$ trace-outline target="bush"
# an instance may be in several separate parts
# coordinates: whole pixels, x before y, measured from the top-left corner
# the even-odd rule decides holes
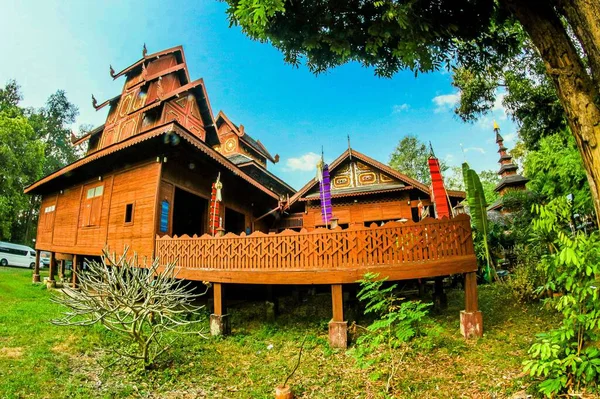
[[[535,250],[535,246],[526,246],[518,244],[512,250],[516,255],[516,263],[512,269],[507,281],[507,285],[512,295],[517,301],[525,303],[539,300],[542,293],[538,289],[546,283],[546,276],[540,264],[542,254]]]
[[[549,397],[562,393],[568,393],[576,396],[584,390],[598,391],[598,378],[600,374],[600,297],[599,293],[600,269],[600,236],[597,231],[590,235],[579,232],[572,234],[569,225],[572,210],[565,200],[557,199],[545,206],[534,207],[538,216],[532,227],[535,234],[547,241],[550,254],[542,256],[541,265],[547,276],[547,281],[540,291],[549,291],[557,294],[546,301],[562,315],[562,323],[555,329],[538,335],[537,340],[529,350],[530,359],[524,361],[524,370],[532,376],[542,378],[538,390]]]
[[[199,312],[202,308],[191,303],[202,294],[194,294],[190,288],[190,283],[183,280],[176,279],[175,264],[168,264],[162,267],[156,258],[150,266],[137,264],[137,256],[127,259],[127,250],[121,257],[111,256],[105,251],[100,262],[94,261],[88,263],[88,268],[79,275],[80,289],[65,288],[62,295],[54,297],[54,301],[69,308],[63,318],[52,321],[58,325],[76,325],[85,326],[99,324],[121,337],[123,341],[118,349],[112,348],[118,355],[140,361],[146,369],[154,365],[155,359],[167,349],[176,339],[169,339],[168,333],[188,333],[184,329],[205,320],[189,320],[188,315]],[[194,330],[189,333],[202,335],[202,330]]]
[[[393,292],[397,287],[397,283],[383,289],[384,284],[387,279],[378,279],[378,274],[366,273],[360,283],[361,288],[358,294],[358,299],[366,304],[365,313],[372,314],[376,317],[373,323],[366,327],[365,333],[358,338],[355,347],[350,351],[361,368],[372,368],[371,378],[378,379],[387,374],[386,393],[390,388],[390,384],[396,370],[409,348],[406,343],[423,334],[422,324],[428,320],[428,308],[433,304],[429,303],[425,304],[418,301],[402,301],[403,298],[397,298]]]

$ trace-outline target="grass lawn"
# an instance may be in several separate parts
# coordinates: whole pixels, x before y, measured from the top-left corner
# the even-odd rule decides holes
[[[275,386],[281,384],[295,363],[300,343],[307,336],[301,365],[290,382],[298,398],[367,398],[386,397],[383,393],[387,378],[371,381],[369,370],[359,369],[347,351],[329,349],[327,342],[327,323],[330,318],[330,301],[327,295],[316,295],[299,305],[282,298],[280,316],[272,323],[264,321],[265,308],[262,302],[246,302],[232,307],[232,336],[206,339],[183,335],[162,359],[155,370],[143,371],[134,366],[121,363],[106,367],[114,359],[109,347],[119,344],[115,336],[100,327],[57,327],[49,321],[59,316],[62,309],[49,301],[52,294],[41,285],[31,285],[31,270],[0,267],[0,398],[272,398]],[[459,310],[463,308],[462,291],[449,291],[449,309],[432,316],[442,332],[430,339],[428,349],[413,350],[405,356],[392,381],[392,390],[387,397],[408,398],[489,398],[522,397],[524,392],[531,389],[531,380],[522,374],[521,363],[536,333],[549,328],[557,318],[539,305],[521,305],[515,302],[501,285],[480,287],[480,307],[483,312],[485,333],[482,339],[466,341],[459,334]]]

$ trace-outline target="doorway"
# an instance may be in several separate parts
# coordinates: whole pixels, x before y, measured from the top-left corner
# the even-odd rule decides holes
[[[173,216],[173,230],[172,234],[180,236],[184,234],[191,236],[195,234],[199,236],[207,232],[207,220],[206,216],[208,208],[208,200],[184,190],[176,187],[174,195]]]
[[[225,207],[225,223],[224,228],[227,233],[231,232],[238,235],[245,231],[245,215],[232,209]]]

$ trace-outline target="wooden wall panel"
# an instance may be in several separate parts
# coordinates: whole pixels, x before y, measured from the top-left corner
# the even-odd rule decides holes
[[[147,76],[153,75],[161,71],[169,68],[177,64],[176,58],[174,54],[168,54],[161,57],[152,61],[146,66]]]
[[[103,185],[103,193],[101,199],[101,209],[98,223],[94,226],[86,226],[86,206],[88,205],[85,200],[89,188],[98,186],[99,180],[90,181],[83,185],[82,201],[79,205],[80,209],[78,221],[78,225],[76,245],[70,253],[74,253],[94,255],[99,255],[106,244],[106,231],[108,224],[109,208],[113,179],[111,175],[103,177],[102,181]]]
[[[46,213],[45,210],[47,207],[56,206],[57,198],[57,194],[52,194],[48,195],[44,195],[42,199],[40,210],[40,215],[38,219],[38,225],[36,239],[36,248],[41,245],[51,245],[52,240],[55,212],[50,212]]]
[[[72,246],[76,244],[76,239],[78,227],[78,219],[80,208],[82,190],[82,186],[64,190],[63,193],[58,195],[57,198],[54,232],[53,236],[52,243],[56,245]]]
[[[336,205],[334,198],[333,209],[333,215],[338,219],[338,224],[362,224],[372,222],[405,219],[412,220],[411,205],[408,204],[408,196],[403,195],[396,200],[385,201],[369,203],[345,203]],[[308,206],[303,217],[303,227],[310,229],[323,225],[320,208],[317,206]],[[318,202],[313,203],[318,205]]]
[[[140,258],[152,256],[154,245],[155,207],[160,167],[160,163],[151,163],[140,167],[116,174],[114,178],[108,222],[107,244],[111,251],[122,252],[125,246],[129,246],[131,256],[135,251]],[[125,213],[127,204],[133,204],[133,221],[125,224]]]

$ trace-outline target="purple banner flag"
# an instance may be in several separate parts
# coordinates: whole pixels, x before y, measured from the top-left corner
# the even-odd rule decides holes
[[[320,190],[321,208],[323,223],[327,226],[331,223],[332,215],[331,191],[330,186],[330,177],[328,165],[324,163],[322,173],[322,180],[320,180]]]

